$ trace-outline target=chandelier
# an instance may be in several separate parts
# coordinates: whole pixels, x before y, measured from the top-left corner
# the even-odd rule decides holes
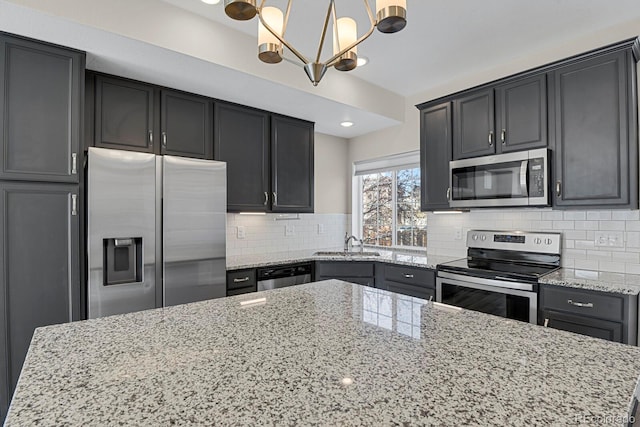
[[[225,0],[225,12],[230,18],[243,21],[252,19],[258,14],[258,56],[261,61],[272,64],[281,62],[284,58],[283,53],[283,45],[302,62],[306,73],[313,85],[317,86],[329,67],[333,67],[340,71],[350,71],[357,67],[357,46],[370,36],[376,27],[381,33],[394,33],[403,29],[406,24],[406,0],[376,0],[376,15],[375,18],[368,0],[364,0],[364,4],[370,23],[370,29],[358,39],[356,21],[349,17],[338,18],[336,13],[335,0],[330,0],[327,12],[322,29],[318,48],[315,58],[309,59],[296,49],[285,38],[286,31],[293,0],[288,0],[285,13],[275,7],[265,7],[266,0],[261,0],[258,6],[256,0]],[[327,61],[321,61],[322,52],[330,21],[332,22],[333,48],[332,56]]]

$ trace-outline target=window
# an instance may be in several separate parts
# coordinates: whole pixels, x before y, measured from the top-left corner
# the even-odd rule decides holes
[[[354,234],[361,236],[366,245],[393,247],[426,247],[427,240],[426,227],[426,213],[420,212],[420,171],[415,153],[407,154],[355,164],[354,191]]]

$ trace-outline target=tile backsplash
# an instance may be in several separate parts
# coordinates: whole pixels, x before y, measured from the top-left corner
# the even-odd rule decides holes
[[[427,231],[427,254],[461,257],[466,256],[466,232],[471,229],[541,231],[562,232],[562,263],[563,267],[624,273],[640,274],[640,210],[563,211],[547,209],[501,209],[493,210],[472,211],[460,214],[428,214]],[[456,234],[461,234],[462,239],[456,239]]]
[[[257,215],[244,215],[229,213],[227,217],[227,234],[226,238],[227,250],[227,256],[248,255],[258,254],[266,252],[278,252],[309,249],[334,248],[343,246],[345,232],[350,229],[351,214],[300,214],[298,219],[282,219],[288,217],[296,217],[296,215],[279,215],[275,214]]]

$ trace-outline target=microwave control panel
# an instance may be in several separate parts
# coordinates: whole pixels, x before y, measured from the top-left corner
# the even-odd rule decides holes
[[[529,172],[529,197],[543,197],[545,193],[545,167],[544,158],[534,158],[529,160],[529,166],[528,164]]]

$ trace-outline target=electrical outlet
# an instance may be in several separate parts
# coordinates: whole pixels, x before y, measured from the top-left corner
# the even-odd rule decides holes
[[[295,233],[295,229],[294,225],[290,224],[292,225],[285,225],[285,236],[293,236]]]
[[[323,234],[325,233],[324,224],[318,224],[317,229],[317,233],[319,234]]]
[[[245,227],[243,226],[238,226],[237,229],[237,238],[240,239],[244,239],[245,237]]]
[[[622,231],[596,231],[594,240],[595,246],[606,247],[624,247],[624,236]]]
[[[454,232],[454,239],[457,240],[462,240],[462,228],[456,228]]]

